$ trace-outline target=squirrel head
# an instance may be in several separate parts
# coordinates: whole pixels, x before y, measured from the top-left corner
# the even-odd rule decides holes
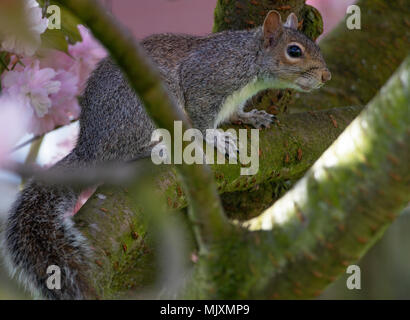
[[[277,79],[300,91],[308,91],[319,88],[327,81],[331,80],[331,74],[326,65],[319,48],[313,41],[297,30],[298,24],[298,20],[295,14],[291,13],[283,25],[280,14],[276,11],[272,10],[267,14],[262,29],[262,53],[260,57],[261,68],[261,72],[264,77],[270,77],[271,74]]]

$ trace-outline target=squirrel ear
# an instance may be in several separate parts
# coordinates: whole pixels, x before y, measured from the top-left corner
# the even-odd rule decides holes
[[[293,13],[291,13],[288,17],[286,23],[283,25],[286,27],[297,30],[298,26],[298,20],[297,16]]]
[[[274,10],[271,10],[267,15],[264,22],[263,27],[263,32],[265,41],[269,41],[269,39],[274,33],[282,31],[283,28],[280,13]]]

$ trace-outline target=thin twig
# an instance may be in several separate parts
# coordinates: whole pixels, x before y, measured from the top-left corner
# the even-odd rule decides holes
[[[62,125],[54,128],[53,130],[40,135],[37,135],[18,145],[11,150],[11,152],[14,152],[26,146],[39,139],[44,137],[45,135],[49,133],[57,130],[68,125]],[[69,125],[77,121],[78,121],[78,119],[75,119],[71,120]]]

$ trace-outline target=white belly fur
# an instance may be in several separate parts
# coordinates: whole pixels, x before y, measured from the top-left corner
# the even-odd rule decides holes
[[[271,88],[279,89],[290,88],[294,87],[294,84],[274,79],[260,79],[254,78],[250,83],[236,91],[225,99],[221,109],[217,116],[214,126],[215,128],[229,119],[236,111],[241,110],[249,99],[261,91]]]

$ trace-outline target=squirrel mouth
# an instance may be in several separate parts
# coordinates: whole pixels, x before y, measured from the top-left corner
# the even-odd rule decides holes
[[[315,89],[319,89],[323,86],[323,82],[322,84],[320,84],[313,86],[303,85],[301,84],[297,84],[298,87],[303,91],[309,92]]]
[[[298,83],[299,88],[303,90],[303,91],[307,91],[308,92],[312,90],[312,88],[311,87],[299,84]]]

